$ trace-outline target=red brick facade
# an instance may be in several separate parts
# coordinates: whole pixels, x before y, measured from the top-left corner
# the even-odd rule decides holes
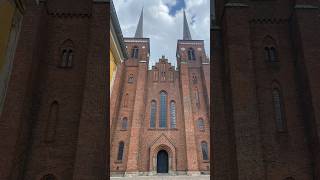
[[[124,64],[123,74],[117,74],[124,77],[117,79],[123,79],[122,83],[118,88],[113,90],[115,98],[120,102],[112,102],[120,105],[110,111],[114,111],[110,118],[113,119],[111,137],[111,149],[110,170],[112,174],[127,174],[153,175],[157,174],[157,155],[159,151],[164,150],[168,153],[169,159],[169,174],[191,174],[208,173],[210,164],[209,160],[203,160],[201,142],[206,142],[210,149],[209,142],[210,142],[209,109],[209,63],[206,57],[203,41],[195,40],[179,40],[177,44],[177,50],[178,68],[173,67],[164,56],[148,71],[149,57],[149,51],[150,43],[148,38],[125,38],[128,53],[131,57]],[[166,127],[160,126],[161,100],[160,93],[165,91],[166,97],[165,107]],[[124,142],[124,151],[122,160],[118,160],[119,146],[119,142]],[[151,105],[153,101],[156,105],[154,120],[154,126],[151,125]],[[188,60],[188,51],[191,47],[194,50],[195,60]],[[175,104],[175,126],[171,122],[172,111],[171,103]],[[202,119],[204,124],[204,129],[199,129],[198,124],[198,119]],[[138,48],[138,57],[133,57],[133,48]],[[123,129],[123,119],[127,119],[128,123],[127,128]],[[129,79],[133,77],[132,81]]]
[[[109,4],[103,1],[75,0],[61,1],[63,0],[45,1],[26,0],[21,31],[15,55],[3,111],[0,120],[0,136],[2,140],[0,144],[0,180],[23,179],[27,180],[54,179],[103,179],[106,175],[106,165],[107,121],[106,113],[109,90],[108,73],[109,23]]]
[[[216,2],[216,18],[211,31],[213,55],[211,59],[213,63],[212,95],[211,99],[213,123],[212,136],[212,169],[215,180],[246,180],[250,179],[264,180],[305,179],[303,180],[320,179],[319,140],[319,100],[320,96],[319,83],[319,70],[320,39],[316,34],[320,31],[319,10],[319,0],[310,0],[252,1],[243,1],[229,2],[221,0]],[[280,96],[275,96],[274,92],[279,92]],[[277,102],[281,106],[276,106]]]

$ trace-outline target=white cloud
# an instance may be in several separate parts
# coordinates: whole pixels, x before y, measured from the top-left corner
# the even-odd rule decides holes
[[[116,9],[119,20],[124,37],[133,37],[137,26],[142,7],[144,7],[144,36],[150,39],[150,61],[149,65],[150,67],[155,64],[162,55],[164,55],[168,58],[172,65],[176,66],[176,45],[178,39],[182,39],[183,29],[183,13],[182,9],[177,12],[174,17],[169,15],[169,9],[166,5],[173,6],[177,0],[114,0],[114,4]],[[207,57],[210,53],[210,1],[208,0],[185,0],[186,8],[185,8],[191,34],[193,39],[204,40]],[[194,22],[191,26],[191,18],[194,17]]]

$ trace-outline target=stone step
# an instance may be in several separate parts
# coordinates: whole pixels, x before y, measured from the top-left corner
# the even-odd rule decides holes
[[[206,175],[188,176],[184,176],[180,175],[178,176],[143,176],[125,177],[112,177],[109,179],[114,180],[210,180],[210,175]]]

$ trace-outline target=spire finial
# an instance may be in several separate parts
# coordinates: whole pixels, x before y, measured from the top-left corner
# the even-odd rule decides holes
[[[143,6],[141,12],[141,13],[138,24],[135,34],[135,38],[143,38]]]
[[[183,40],[192,40],[192,39],[189,28],[185,12],[185,10],[183,10],[184,21],[183,24]]]

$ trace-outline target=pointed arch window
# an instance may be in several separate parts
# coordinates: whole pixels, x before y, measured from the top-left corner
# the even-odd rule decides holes
[[[122,130],[127,130],[128,126],[128,121],[127,117],[124,117],[122,120]]]
[[[207,142],[203,141],[201,143],[202,154],[203,160],[209,160],[208,147]]]
[[[133,83],[134,79],[133,74],[130,74],[128,79],[128,83]]]
[[[56,177],[52,174],[48,174],[44,176],[40,179],[43,180],[56,180]]]
[[[200,131],[204,131],[205,129],[204,120],[201,118],[199,118],[198,121],[198,127]]]
[[[165,91],[161,91],[160,94],[160,116],[159,127],[162,128],[166,128],[167,126],[167,93]]]
[[[172,128],[176,128],[176,108],[175,101],[171,101],[170,104],[170,127]]]
[[[122,161],[123,159],[124,146],[124,142],[122,141],[120,142],[119,143],[118,152],[117,159],[118,161]]]
[[[195,52],[193,48],[189,48],[188,51],[188,60],[195,60]]]
[[[139,51],[138,47],[135,46],[132,50],[132,54],[131,57],[135,59],[138,59],[139,55]]]
[[[62,58],[60,67],[68,68],[72,67],[73,61],[73,50],[71,49],[64,49],[62,52]]]
[[[61,47],[62,47],[61,50],[61,59],[59,65],[59,67],[66,68],[71,68],[73,66],[74,52],[74,48],[73,48],[74,46],[72,40],[69,39],[67,40],[63,43]]]
[[[283,105],[282,101],[283,102],[281,94],[279,89],[277,88],[273,88],[272,92],[273,98],[274,111],[275,115],[276,125],[278,131],[285,131],[286,129],[286,124],[284,116]]]
[[[150,114],[150,128],[155,128],[156,114],[157,109],[156,102],[157,101],[153,100],[151,101]]]
[[[54,141],[54,139],[56,132],[56,125],[58,120],[59,110],[59,105],[57,101],[54,101],[51,105],[50,107],[49,114],[46,126],[45,136],[45,140],[46,142],[50,142]]]
[[[277,52],[275,48],[273,47],[265,47],[265,53],[266,61],[269,62],[276,62],[278,61],[277,56]]]

